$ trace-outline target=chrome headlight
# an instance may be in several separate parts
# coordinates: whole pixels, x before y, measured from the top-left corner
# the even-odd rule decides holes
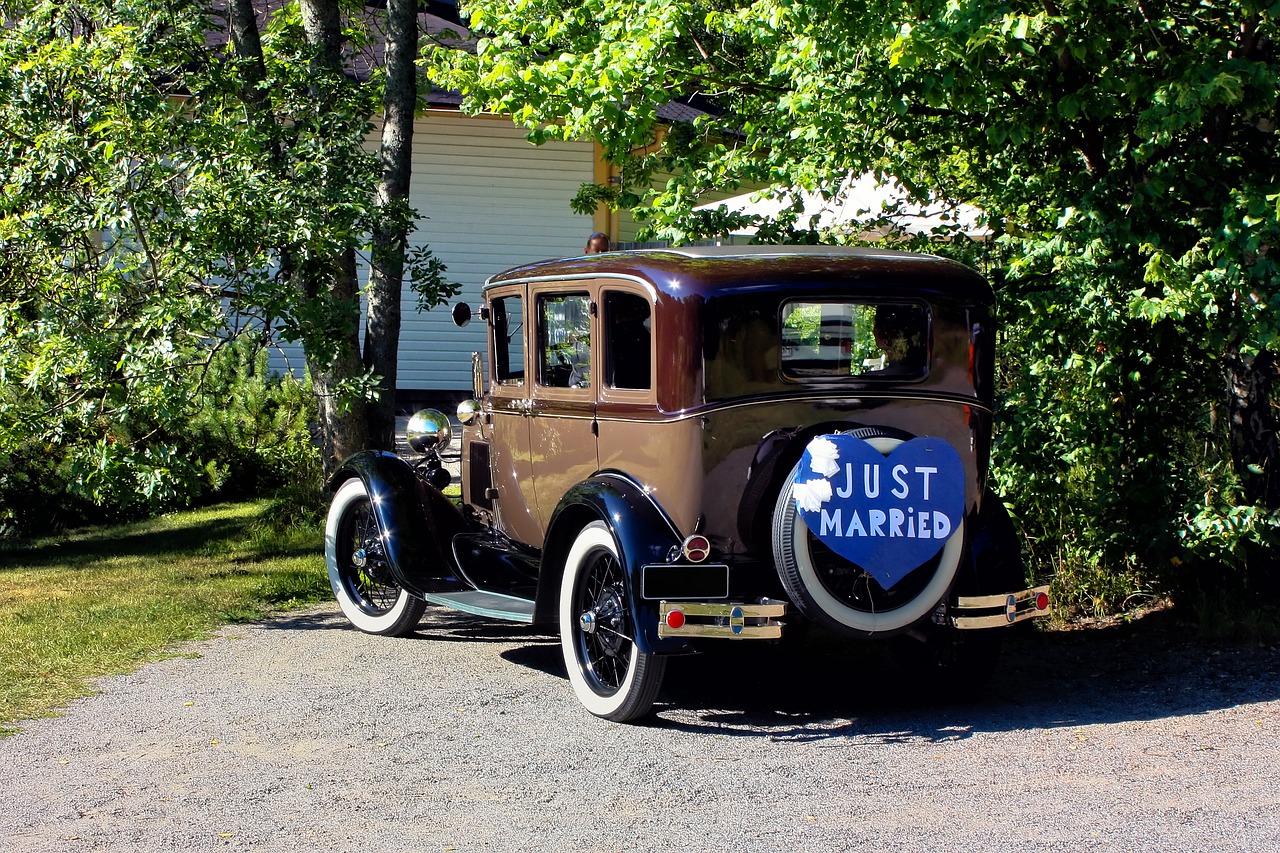
[[[452,427],[446,415],[434,409],[424,409],[415,413],[408,422],[405,433],[406,441],[413,450],[419,453],[425,453],[432,449],[439,451],[448,447],[452,438]]]

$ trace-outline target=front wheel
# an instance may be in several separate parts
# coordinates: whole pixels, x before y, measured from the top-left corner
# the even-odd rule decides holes
[[[569,679],[579,700],[592,714],[616,722],[627,722],[649,713],[665,674],[666,658],[640,652],[634,643],[635,627],[630,616],[625,578],[615,540],[604,523],[596,521],[582,529],[568,554],[561,583],[559,617],[561,647]]]
[[[325,550],[328,575],[336,599],[344,615],[357,628],[367,633],[390,636],[403,636],[413,632],[425,609],[425,602],[411,595],[397,584],[391,574],[376,519],[363,481],[351,478],[338,489],[329,510],[326,527]]]

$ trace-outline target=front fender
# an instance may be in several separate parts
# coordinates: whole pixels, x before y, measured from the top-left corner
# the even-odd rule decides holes
[[[415,475],[411,467],[395,454],[383,451],[361,451],[345,460],[331,478],[330,487],[335,490],[345,481],[357,477],[363,482],[382,536],[384,550],[392,575],[401,587],[420,597],[427,593],[455,589],[459,586],[449,541],[465,525],[461,514],[447,498]]]
[[[534,621],[548,623],[557,619],[559,591],[566,557],[579,531],[592,521],[601,520],[607,525],[618,547],[628,587],[628,598],[633,625],[637,626],[635,644],[642,653],[672,654],[687,651],[690,643],[681,638],[658,638],[659,602],[641,599],[641,565],[666,561],[673,547],[679,547],[682,537],[661,507],[633,480],[622,474],[604,471],[568,490],[557,506],[545,539]]]

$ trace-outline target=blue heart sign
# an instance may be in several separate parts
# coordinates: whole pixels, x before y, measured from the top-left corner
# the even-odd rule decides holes
[[[952,532],[959,528],[965,504],[965,475],[962,460],[950,444],[939,438],[917,438],[901,443],[885,456],[866,441],[846,434],[831,434],[813,438],[803,454],[791,488],[799,515],[812,533],[831,550],[868,572],[886,591],[941,550]]]

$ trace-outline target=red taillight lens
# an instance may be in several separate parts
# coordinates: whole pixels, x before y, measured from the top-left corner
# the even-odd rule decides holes
[[[681,549],[685,559],[695,563],[705,561],[710,554],[710,542],[705,536],[699,535],[692,535],[685,539]]]
[[[1049,598],[1047,594],[1042,592],[1035,597],[1035,605],[1036,609],[1042,611],[1047,609],[1049,605]]]
[[[667,613],[666,620],[668,627],[674,629],[678,629],[684,626],[686,620],[684,614],[678,610],[673,610]]]

